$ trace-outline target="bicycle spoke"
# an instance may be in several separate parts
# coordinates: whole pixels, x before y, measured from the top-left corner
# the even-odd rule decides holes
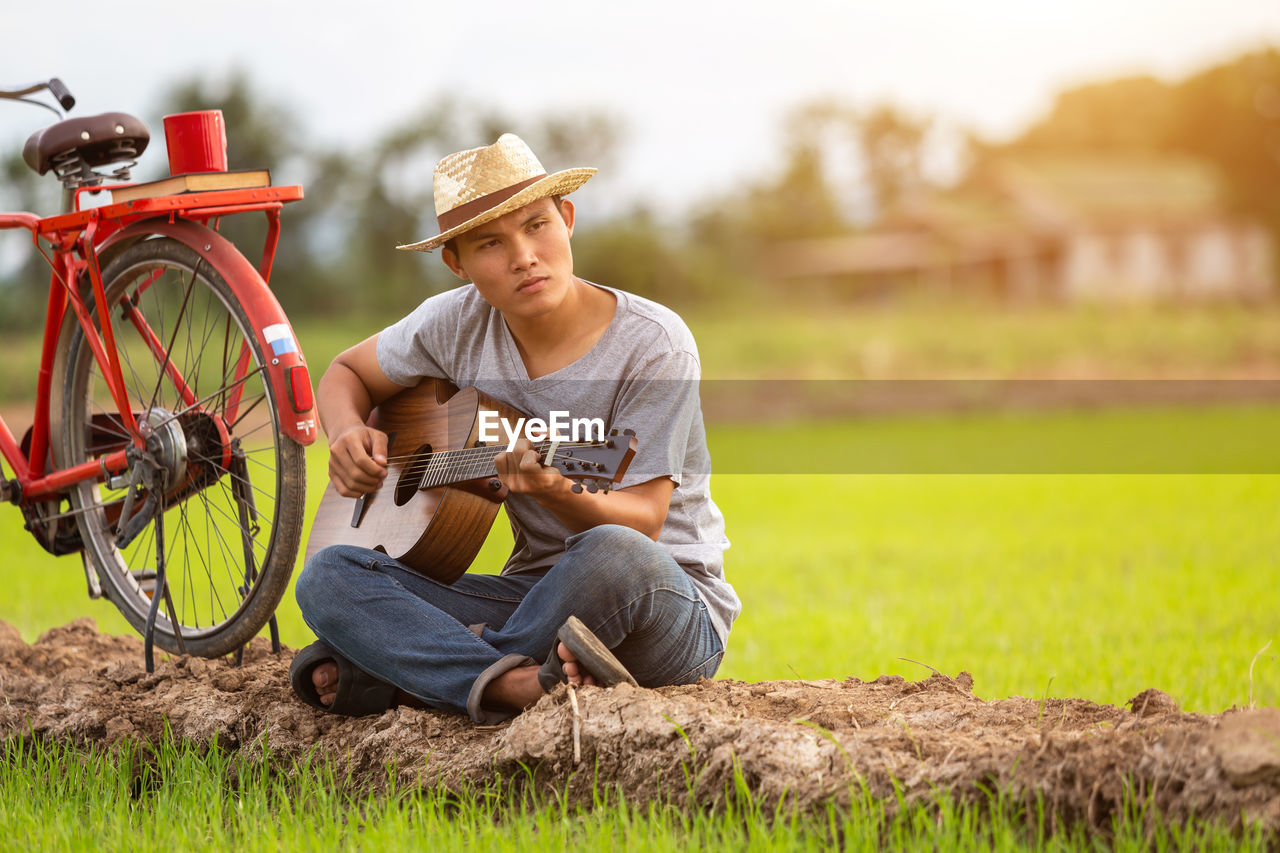
[[[193,562],[191,558],[191,546],[193,542],[193,531],[187,511],[187,506],[184,502],[178,514],[178,530],[186,534],[174,537],[183,543],[182,563],[184,572],[184,581],[182,593],[183,610],[181,618],[183,623],[188,621],[186,606],[189,591],[195,591],[195,581],[192,575]],[[193,627],[199,628],[199,613],[193,603],[192,614]],[[202,551],[197,550],[196,553],[205,569],[205,574],[208,575],[208,568],[204,561]]]
[[[255,495],[259,495],[266,499],[269,503],[274,504],[275,500],[274,494],[258,487],[254,485],[248,477],[240,479],[246,486],[254,491]],[[246,460],[253,461],[258,465],[271,474],[273,479],[275,475],[276,471],[273,467],[267,465],[257,460]],[[228,472],[228,477],[235,478],[234,473]]]
[[[122,362],[128,367],[133,377],[133,388],[141,387],[143,383],[142,378],[133,362],[133,359],[130,351],[127,347],[119,350]],[[103,381],[105,384],[105,377]]]
[[[214,524],[213,531],[218,549],[223,558],[221,561],[232,582],[232,589],[237,585],[234,576],[230,574],[230,567],[233,561],[231,548],[227,543],[220,527]],[[218,599],[218,605],[225,615],[225,608],[217,594],[217,584],[210,583],[211,609],[214,597]],[[209,500],[203,491],[199,497],[202,502],[208,507]],[[212,581],[212,572],[208,572],[209,576]],[[207,512],[206,519],[211,517]]]
[[[210,507],[208,504],[208,499],[202,491],[199,496],[201,500],[206,504],[206,508],[215,511],[217,515],[227,520],[229,524],[239,530],[239,520],[231,515],[225,510],[219,507]],[[222,536],[221,527],[215,526],[215,533],[221,542],[225,542]],[[265,551],[265,543],[259,543],[261,548]]]
[[[182,619],[185,624],[187,620],[186,604],[189,590],[193,597],[196,585],[191,575],[192,564],[191,555],[192,546],[195,541],[196,532],[192,526],[184,505],[183,510],[179,515],[179,526],[188,533],[181,537],[184,544],[187,559],[183,560],[186,577],[182,595],[183,601],[183,608]],[[196,548],[196,555],[199,559],[200,565],[206,577],[211,577],[211,568],[206,560],[204,551]],[[192,600],[193,626],[199,629],[199,612]],[[213,612],[211,599],[210,614]],[[208,524],[208,519],[206,514],[206,529]],[[222,615],[225,616],[225,610]]]
[[[233,423],[229,424],[229,428],[234,428],[238,426],[257,405],[265,399],[267,395],[263,394],[254,399],[253,403],[239,415]]]
[[[177,336],[181,319],[186,309],[196,278],[198,266],[192,269],[190,278],[185,287],[183,300],[180,307],[178,317],[175,321],[173,335],[170,339],[169,344],[165,349],[165,358],[159,369],[156,385],[152,392],[150,407],[154,407],[166,370],[170,362],[171,352]]]
[[[227,385],[231,374],[239,365],[239,358],[237,354],[234,366],[230,361],[233,340],[231,323],[229,316],[224,326],[222,371],[221,392],[218,408],[219,412],[226,412],[230,404],[228,397],[230,390]]]

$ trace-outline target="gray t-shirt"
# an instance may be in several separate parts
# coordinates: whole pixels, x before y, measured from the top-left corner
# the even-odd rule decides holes
[[[606,331],[586,355],[560,370],[531,380],[501,313],[487,304],[471,284],[429,298],[402,320],[382,331],[377,341],[377,357],[382,370],[392,381],[410,388],[427,375],[445,378],[459,387],[471,386],[534,417],[548,420],[552,411],[567,412],[572,419],[600,418],[607,428],[632,429],[638,437],[637,452],[619,486],[623,488],[666,476],[676,483],[659,542],[689,575],[709,611],[717,634],[724,643],[742,605],[723,574],[723,551],[728,548],[723,516],[709,495],[710,465],[698,392],[700,366],[693,336],[678,315],[661,305],[625,292],[602,287],[617,298],[615,315]],[[505,503],[516,545],[502,572],[511,573],[552,566],[563,553],[571,530],[529,496],[510,495]]]

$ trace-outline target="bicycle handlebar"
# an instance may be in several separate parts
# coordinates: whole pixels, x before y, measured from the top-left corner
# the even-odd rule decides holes
[[[47,85],[49,90],[55,97],[65,111],[70,111],[74,106],[76,102],[74,97],[60,79],[55,77],[49,80]]]
[[[11,90],[0,89],[0,99],[12,99],[36,104],[57,112],[54,108],[43,102],[26,96],[45,90],[51,92],[64,111],[70,111],[77,101],[60,79],[56,78]]]

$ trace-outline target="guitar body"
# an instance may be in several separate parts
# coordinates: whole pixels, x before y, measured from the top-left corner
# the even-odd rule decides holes
[[[466,571],[481,547],[497,515],[500,499],[488,482],[497,474],[436,488],[418,489],[424,462],[435,453],[477,446],[480,410],[492,410],[509,419],[520,418],[520,413],[470,387],[460,390],[443,379],[427,379],[379,404],[367,423],[389,435],[388,474],[381,489],[366,496],[357,516],[358,499],[342,497],[329,482],[316,515],[306,550],[307,559],[328,545],[347,544],[378,550],[436,580],[450,584]]]

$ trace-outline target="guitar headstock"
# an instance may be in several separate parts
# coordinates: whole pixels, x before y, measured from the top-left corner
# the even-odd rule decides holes
[[[634,431],[612,429],[600,442],[546,442],[543,451],[543,464],[557,468],[564,476],[581,482],[575,483],[573,490],[580,493],[584,487],[592,493],[603,487],[607,492],[613,483],[620,482],[635,454],[637,441]]]

